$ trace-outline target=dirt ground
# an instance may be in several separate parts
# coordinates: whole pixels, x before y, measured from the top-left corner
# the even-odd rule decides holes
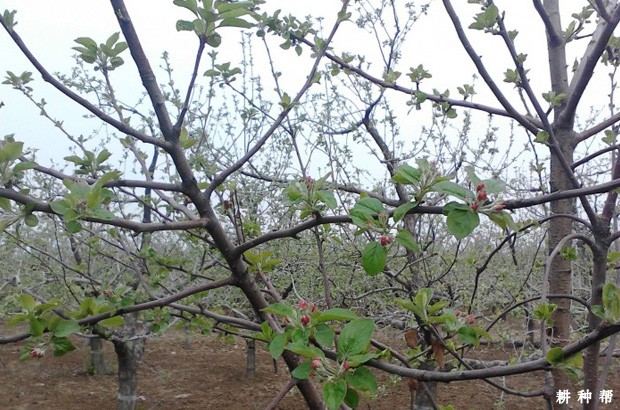
[[[252,380],[245,376],[245,343],[229,344],[210,336],[191,335],[188,348],[184,348],[184,335],[178,334],[151,339],[147,343],[147,350],[139,375],[139,409],[264,409],[288,380],[283,363],[279,364],[280,372],[276,375],[271,357],[262,347],[257,348],[257,372]],[[106,343],[106,358],[109,364],[110,375],[92,376],[87,373],[89,349],[83,342],[77,342],[77,350],[59,358],[46,354],[43,358],[18,362],[22,344],[0,346],[0,409],[28,410],[114,409],[116,396],[115,359],[110,343]],[[483,381],[457,382],[439,386],[438,402],[443,405],[451,404],[457,409],[542,409],[546,406],[541,398],[528,399],[504,394]],[[379,376],[382,386],[376,396],[364,401],[360,408],[386,410],[408,409],[410,397],[405,381],[392,377]],[[505,386],[519,390],[538,390],[542,388],[542,373],[506,378]],[[279,409],[294,410],[306,408],[297,391],[289,394],[280,404]],[[620,367],[615,359],[614,371],[608,378],[611,387],[620,396]],[[581,408],[576,399],[579,386],[570,386],[572,408]],[[616,397],[611,404],[600,408],[619,408],[620,397]],[[488,358],[499,359],[502,352],[495,351],[488,354]]]

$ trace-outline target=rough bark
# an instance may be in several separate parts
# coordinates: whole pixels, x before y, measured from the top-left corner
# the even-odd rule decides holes
[[[553,315],[553,322],[550,341],[552,347],[565,346],[570,339],[570,313],[571,301],[567,299],[553,300],[558,305]],[[572,294],[572,278],[571,261],[558,256],[551,261],[551,267],[549,277],[549,293],[554,294]],[[570,219],[564,218],[556,218],[549,225],[548,237],[549,253],[553,250],[563,238],[572,233],[572,223]],[[552,154],[551,160],[550,187],[552,192],[572,188],[571,183],[557,156]],[[574,201],[569,199],[551,202],[551,214],[575,214]],[[565,370],[560,369],[553,369],[553,375],[555,390],[566,388],[571,385]],[[566,144],[567,136],[561,130],[555,133],[557,141],[561,144],[564,157],[571,163],[573,156],[573,146]]]
[[[103,339],[99,337],[93,337],[89,339],[89,343],[91,351],[89,370],[91,370],[93,374],[102,375],[106,373],[104,356],[103,349]]]
[[[138,325],[136,317],[133,314],[125,315],[125,325],[122,331],[122,336],[113,338],[114,349],[117,356],[118,366],[118,385],[117,410],[135,410],[137,399],[138,376],[137,375],[139,365],[142,360],[145,348],[145,344],[146,338],[141,336],[138,331]]]
[[[246,342],[247,346],[246,353],[246,377],[253,378],[255,374],[256,364],[256,341],[253,339],[247,339]]]
[[[607,262],[608,244],[597,241],[597,246],[593,253],[593,258],[591,302],[592,305],[602,305],[602,289],[605,279],[607,268]],[[584,353],[584,363],[583,367],[584,377],[584,389],[591,391],[594,397],[598,398],[599,386],[599,377],[598,377],[600,349],[600,340],[590,346]],[[589,312],[588,319],[588,331],[591,332],[600,325],[601,319],[595,315]],[[595,410],[599,408],[599,400],[591,400],[590,403],[584,403],[583,410]]]
[[[566,58],[566,46],[561,36],[562,28],[559,10],[559,2],[555,0],[546,0],[543,4],[552,26],[547,28],[547,42],[550,76],[552,90],[557,93],[568,93],[568,78]],[[550,142],[557,145],[551,147],[550,174],[550,179],[549,183],[551,192],[573,188],[572,182],[565,166],[565,162],[572,163],[574,154],[573,133],[572,129],[574,118],[565,119],[565,124],[553,124],[552,132],[555,140]],[[549,292],[553,294],[572,294],[572,277],[571,262],[561,257],[555,257],[551,262],[551,267],[548,279]],[[551,336],[551,346],[564,346],[570,338],[570,309],[571,303],[569,299],[558,299],[557,308],[552,317],[553,321]],[[548,250],[550,254],[563,238],[571,234],[572,230],[572,223],[570,219],[564,218],[556,218],[550,222],[548,234]],[[575,214],[574,200],[569,199],[551,202],[551,214]],[[553,369],[554,389],[568,388],[570,382],[565,372],[560,369]],[[556,120],[560,117],[563,107],[559,106],[554,109],[554,116]],[[568,404],[557,404],[556,409],[564,410],[568,409]]]

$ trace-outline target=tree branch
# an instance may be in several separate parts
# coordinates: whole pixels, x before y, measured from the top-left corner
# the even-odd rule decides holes
[[[0,22],[15,43],[26,57],[41,75],[44,81],[50,84],[59,91],[92,113],[97,117],[106,123],[109,124],[121,132],[131,136],[145,143],[152,144],[161,148],[165,148],[169,145],[163,140],[146,135],[134,129],[127,124],[116,119],[108,115],[97,107],[84,98],[74,92],[59,81],[49,73],[30,51],[20,37],[14,30],[7,27],[3,18],[0,14]]]
[[[123,0],[111,0],[111,4],[128,46],[130,52],[139,72],[144,87],[149,97],[158,120],[159,126],[166,141],[173,143],[178,140],[179,132],[174,132],[172,123],[165,103],[165,99],[157,82],[156,77],[150,65],[150,63],[143,49]]]
[[[604,51],[607,44],[615,29],[620,22],[620,4],[615,4],[610,16],[610,22],[606,21],[600,22],[595,30],[576,70],[570,83],[564,107],[558,119],[558,123],[562,124],[574,117],[577,106],[583,95],[586,87],[593,75],[595,67]]]

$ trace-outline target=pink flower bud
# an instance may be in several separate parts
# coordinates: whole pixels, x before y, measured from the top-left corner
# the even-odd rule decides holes
[[[379,242],[381,245],[382,246],[386,246],[392,243],[393,241],[392,237],[388,235],[384,235],[379,238]]]

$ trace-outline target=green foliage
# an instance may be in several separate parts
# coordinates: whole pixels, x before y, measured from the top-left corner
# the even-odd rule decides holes
[[[14,28],[17,23],[15,19],[16,11],[17,10],[14,10],[10,11],[5,9],[3,13],[3,20],[9,32],[12,32]]]
[[[79,53],[79,57],[88,64],[94,64],[95,72],[100,70],[104,73],[114,70],[124,64],[124,59],[119,55],[128,48],[127,42],[119,41],[120,33],[113,33],[104,43],[97,45],[96,41],[88,37],[80,37],[74,40],[79,46],[71,48]]]
[[[544,321],[546,322],[550,321],[553,313],[557,308],[557,304],[540,303],[542,304],[537,305],[533,311],[533,316],[538,320]]]
[[[345,380],[340,379],[334,382],[326,382],[323,388],[324,396],[324,400],[326,405],[328,409],[333,410],[337,410],[343,402],[345,398],[347,391],[347,384]]]
[[[370,340],[374,329],[374,322],[372,319],[364,318],[356,319],[346,324],[340,334],[337,345],[338,349],[338,359],[345,360],[350,357],[362,354],[367,352],[370,344]]]
[[[285,200],[285,204],[289,206],[292,211],[300,211],[300,218],[303,219],[311,215],[322,215],[328,209],[335,209],[337,206],[337,202],[332,191],[325,189],[330,173],[315,181],[312,177],[305,177],[301,182],[297,181],[290,184],[285,188],[283,193]]]
[[[56,300],[46,303],[39,303],[29,294],[21,294],[19,297],[20,305],[22,312],[15,314],[8,320],[7,324],[10,328],[20,323],[24,322],[29,324],[29,332],[33,341],[25,345],[19,360],[25,360],[29,358],[38,358],[43,356],[48,344],[53,348],[54,356],[59,356],[76,349],[67,337],[81,330],[81,326],[74,319],[63,319],[55,315],[53,310],[59,307],[60,303]],[[50,333],[46,341],[44,338],[46,331]]]
[[[497,24],[497,20],[499,15],[499,11],[497,7],[493,4],[487,6],[483,6],[483,12],[477,14],[474,22],[468,27],[476,30],[483,30],[487,31],[493,28]]]
[[[324,399],[329,408],[336,408],[344,401],[352,407],[359,402],[359,391],[368,392],[376,392],[377,385],[376,380],[370,371],[363,366],[367,361],[379,357],[376,353],[369,351],[371,339],[375,324],[372,319],[360,318],[352,311],[340,308],[332,308],[320,313],[315,305],[301,300],[296,308],[280,303],[274,304],[262,310],[282,318],[286,326],[283,333],[276,333],[264,322],[261,326],[261,332],[254,334],[257,339],[269,341],[268,347],[273,359],[279,358],[286,349],[309,359],[302,362],[293,372],[293,376],[299,379],[306,379],[314,375],[325,380]],[[336,326],[341,323],[345,323],[338,336],[336,345],[337,363],[328,362],[322,349],[317,348],[313,341],[324,348],[333,348],[336,337]]]
[[[81,157],[74,155],[64,157],[65,160],[74,163],[76,167],[75,173],[79,175],[85,175],[92,176],[99,175],[103,173],[110,172],[111,170],[110,166],[103,164],[108,160],[112,154],[106,149],[102,149],[96,156],[94,152],[87,150],[84,151],[84,157]]]
[[[273,269],[281,263],[281,260],[278,258],[273,256],[273,252],[267,250],[261,251],[257,251],[249,250],[244,253],[245,258],[249,264],[249,268],[248,268],[250,272],[256,272],[265,273],[273,271]]]
[[[461,314],[458,317],[453,310],[447,309],[448,301],[444,300],[439,300],[433,303],[433,291],[428,288],[421,288],[411,300],[398,299],[394,300],[400,307],[413,313],[420,326],[426,327],[435,326],[439,326],[439,333],[443,332],[449,336],[456,335],[461,342],[467,345],[478,346],[482,337],[492,341],[492,337],[483,329],[475,325],[473,315],[465,316]]]
[[[567,357],[564,356],[564,353],[561,347],[554,347],[549,350],[546,355],[546,360],[552,365],[557,368],[562,369],[570,376],[576,379],[580,378],[581,374],[580,368],[583,366],[583,357],[581,353],[577,353],[571,356]]]
[[[221,77],[222,81],[226,84],[228,84],[235,80],[236,75],[241,74],[241,69],[237,67],[232,67],[230,62],[219,64],[214,64],[212,68],[208,70],[204,73],[205,76],[215,78]]]
[[[473,210],[468,206],[464,204],[460,204],[455,202],[451,202],[444,207],[444,212],[447,216],[447,220],[446,220],[448,231],[458,239],[463,239],[473,232],[474,229],[479,225],[480,221],[478,213]]]
[[[29,93],[33,91],[32,87],[25,85],[33,81],[32,75],[33,73],[29,71],[25,71],[21,74],[19,76],[15,74],[11,71],[7,71],[7,76],[6,74],[5,79],[2,84],[10,85],[16,89],[25,91]]]
[[[560,105],[566,98],[566,94],[562,93],[556,94],[555,92],[551,91],[550,92],[544,93],[542,95],[545,100],[546,101],[550,104],[550,108],[553,108]]]
[[[604,319],[609,323],[616,323],[620,321],[620,290],[612,282],[604,284],[602,293],[604,312]]]
[[[410,73],[407,74],[408,76],[411,80],[413,82],[418,86],[419,86],[423,79],[432,78],[432,76],[429,71],[425,70],[422,64],[421,64],[416,67],[410,67]]]
[[[245,16],[258,17],[253,10],[258,3],[257,1],[243,1],[231,2],[214,0],[202,0],[200,7],[196,0],[174,0],[173,3],[178,6],[189,10],[196,18],[192,20],[177,20],[176,25],[177,31],[193,31],[199,38],[203,42],[214,48],[219,47],[222,41],[222,37],[216,30],[226,27],[243,28],[251,28],[255,24],[241,18]]]
[[[38,165],[35,162],[31,161],[22,160],[23,152],[23,142],[14,141],[13,136],[6,136],[3,141],[0,142],[0,184],[3,186],[20,181],[25,171],[36,167]]]
[[[377,242],[369,242],[365,247],[362,253],[362,265],[367,274],[373,276],[378,274],[384,269],[387,262],[387,251],[385,247],[381,245]]]
[[[110,211],[106,207],[115,196],[112,191],[104,187],[105,182],[118,178],[118,172],[105,173],[96,183],[90,185],[83,181],[76,181],[68,179],[63,180],[63,183],[69,191],[63,199],[57,200],[50,203],[52,210],[56,213],[62,216],[66,224],[66,228],[69,232],[74,233],[78,232],[83,228],[78,220],[84,218],[94,218],[102,220],[109,220],[114,218],[114,214]]]

